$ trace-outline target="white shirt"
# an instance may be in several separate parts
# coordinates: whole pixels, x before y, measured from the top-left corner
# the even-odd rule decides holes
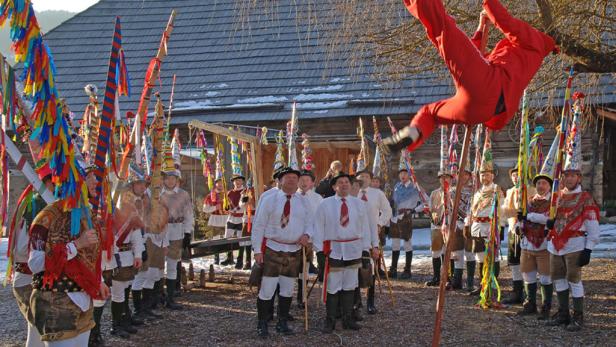
[[[258,209],[262,200],[266,197],[271,194],[273,194],[280,190],[278,187],[273,187],[263,192],[260,196],[258,200],[256,205],[256,209]]]
[[[304,233],[312,237],[312,229],[310,225],[309,210],[306,200],[301,197],[297,192],[291,194],[288,224],[285,228],[281,228],[281,220],[288,195],[281,190],[276,190],[266,196],[262,196],[258,205],[252,226],[251,239],[253,249],[255,254],[260,254],[262,245],[264,238],[267,238],[266,246],[274,251],[291,252],[299,250],[301,248],[297,242]]]
[[[386,225],[392,216],[392,210],[388,200],[384,193],[381,190],[370,187],[366,188],[362,188],[357,196],[361,201],[364,194],[366,195],[367,200],[366,202],[369,215],[371,234],[370,242],[363,242],[366,249],[379,246],[378,227]]]
[[[319,204],[322,202],[323,198],[322,196],[314,191],[314,189],[311,189],[304,193],[303,193],[298,188],[298,194],[307,201],[307,206],[309,209],[309,213],[311,220],[314,215],[317,209]]]
[[[32,249],[31,248],[30,253],[28,260],[28,264],[33,274],[45,271],[45,251],[41,251]],[[92,301],[90,296],[84,291],[80,292],[71,292],[67,293],[72,302],[80,308],[84,312],[88,311],[90,307]],[[67,260],[70,260],[77,256],[78,252],[73,241],[66,244],[67,256]]]
[[[342,203],[341,196],[336,195],[324,199],[317,209],[315,216],[314,246],[318,250],[323,250],[323,241],[332,240],[330,257],[334,259],[352,260],[361,258],[365,240],[371,240],[371,234],[368,209],[367,204],[358,198],[351,196],[345,197],[348,210],[349,222],[346,226],[342,226],[340,222],[341,210]],[[356,239],[357,240],[346,242],[335,242],[335,240],[350,240]]]
[[[586,248],[592,250],[599,241],[600,235],[599,220],[590,220],[586,219],[580,229],[581,232],[586,232],[586,236],[571,237],[559,252],[556,250],[551,241],[548,242],[548,251],[553,254],[561,256],[567,254],[579,251],[581,251]],[[581,193],[581,188],[578,184],[578,187],[572,191],[568,191],[567,188],[563,189],[563,194]]]
[[[28,231],[26,225],[25,220],[22,219],[21,227],[17,231],[15,234],[15,240],[13,252],[13,261],[16,263],[28,263],[28,252],[29,242]],[[13,287],[22,287],[31,284],[32,280],[32,275],[18,272],[14,272]]]

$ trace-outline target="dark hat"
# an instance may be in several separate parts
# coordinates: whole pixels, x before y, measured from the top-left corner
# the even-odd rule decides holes
[[[285,175],[290,174],[294,174],[298,176],[299,177],[301,172],[290,167],[284,167],[277,173],[277,177],[280,181]]]
[[[316,178],[314,174],[311,170],[302,170],[300,173],[300,177],[302,176],[306,176],[311,177],[312,181],[315,181]]]
[[[398,171],[398,173],[403,172],[407,172],[408,174],[408,169],[406,168],[400,168]]]
[[[285,167],[281,167],[274,169],[272,176],[272,179],[277,180],[275,179],[279,179],[279,174],[284,168]]]
[[[519,170],[517,165],[513,168],[509,169],[508,174],[509,172],[509,176],[511,176],[513,172],[516,172],[517,174],[518,170]]]
[[[361,170],[357,172],[356,171],[355,177],[357,178],[359,175],[364,174],[364,173],[369,175],[371,179],[372,178],[374,177],[374,176],[372,172],[370,170],[364,169],[365,170]]]
[[[241,175],[233,175],[231,178],[231,182],[235,181],[237,179],[241,179],[245,181],[245,177]]]
[[[553,180],[550,176],[543,174],[538,174],[540,175],[536,175],[533,179],[533,185],[535,185],[536,187],[537,182],[539,179],[543,179],[549,182],[550,186],[553,184]]]
[[[350,182],[352,182],[354,178],[354,177],[350,175],[343,172],[339,172],[338,175],[334,176],[330,181],[330,186],[334,186],[336,184],[337,180],[344,177],[348,178]]]

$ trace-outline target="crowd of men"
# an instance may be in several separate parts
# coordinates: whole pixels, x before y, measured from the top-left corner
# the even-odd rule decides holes
[[[297,286],[297,307],[304,307],[303,272],[316,258],[325,309],[322,326],[324,333],[332,333],[341,319],[343,329],[360,330],[363,287],[367,289],[366,309],[368,314],[377,314],[375,303],[375,277],[385,275],[392,279],[411,279],[413,217],[420,213],[429,215],[431,222],[431,247],[433,275],[426,286],[437,286],[442,279],[450,290],[465,290],[474,297],[479,294],[486,264],[485,251],[496,224],[502,241],[508,228],[508,264],[512,270],[513,290],[503,304],[521,304],[520,316],[535,315],[549,325],[564,325],[568,331],[577,331],[583,327],[584,295],[580,269],[589,263],[591,253],[599,238],[598,209],[591,195],[581,189],[580,161],[568,155],[562,177],[564,188],[558,193],[559,203],[555,219],[548,218],[553,174],[551,150],[540,173],[534,179],[528,193],[526,214],[520,213],[520,191],[516,168],[509,171],[513,186],[506,193],[494,182],[495,172],[490,155],[482,158],[477,189],[470,169],[455,173],[442,166],[438,174],[441,186],[423,199],[407,168],[400,165],[398,179],[389,197],[381,188],[385,182],[368,170],[361,170],[352,175],[342,172],[342,162],[333,161],[326,176],[317,183],[313,172],[285,167],[274,170],[274,187],[267,190],[255,202],[253,190],[245,187],[243,175],[232,176],[232,189],[225,193],[222,180],[217,180],[204,201],[203,210],[214,233],[227,237],[250,236],[250,243],[241,243],[237,258],[230,251],[220,265],[234,265],[238,269],[251,269],[258,279],[257,330],[259,336],[268,337],[268,323],[274,319],[275,298],[278,302],[276,332],[292,335],[290,307]],[[111,252],[98,256],[110,227],[94,220],[92,227],[82,218],[79,233],[71,233],[72,216],[58,201],[46,206],[40,197],[35,196],[24,212],[14,244],[14,293],[21,311],[28,322],[28,346],[98,346],[102,344],[101,319],[104,307],[110,295],[112,324],[111,335],[128,339],[145,322],[165,318],[157,309],[161,305],[172,310],[183,309],[176,301],[179,263],[183,249],[189,246],[194,225],[193,204],[187,192],[179,188],[181,174],[174,164],[163,166],[163,185],[157,204],[141,169],[132,164],[127,186],[120,194],[115,211]],[[458,179],[462,190],[454,233],[450,234],[447,224]],[[166,223],[160,232],[147,222],[159,202],[164,207]],[[451,244],[451,264],[447,280],[440,277],[446,244]],[[392,256],[389,271],[385,273],[382,252],[387,236],[391,239]],[[90,196],[96,196],[96,180],[92,167],[86,165],[86,183]],[[52,189],[49,168],[37,169],[42,180]],[[402,274],[398,277],[398,260],[402,246],[406,256]],[[554,288],[558,301],[558,311],[550,317]],[[493,266],[495,277],[499,276],[500,264],[498,256]],[[536,303],[538,288],[541,293],[541,306]],[[570,314],[569,295],[574,303]],[[104,281],[97,280],[96,274],[102,274]],[[466,285],[462,285],[465,267]]]

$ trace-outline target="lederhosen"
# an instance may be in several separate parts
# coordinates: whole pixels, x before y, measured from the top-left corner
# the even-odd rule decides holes
[[[390,238],[399,238],[409,242],[412,236],[412,217],[413,209],[398,209],[398,216],[402,216],[402,218],[398,218],[396,223],[390,223]]]
[[[293,278],[297,278],[300,272],[302,255],[301,249],[293,252],[275,251],[266,246],[268,239],[264,237],[261,248],[262,254],[264,255],[263,272],[263,276],[268,277],[276,277],[283,276]],[[283,242],[276,240],[272,240],[278,243],[290,245],[295,245],[296,242],[288,243],[290,242]]]
[[[85,291],[92,297],[96,295],[100,284],[100,274],[97,270],[99,254],[99,245],[97,244],[79,252],[72,260],[66,262],[62,269],[48,269],[33,276],[33,290],[31,298],[32,319],[31,323],[37,328],[43,341],[57,341],[72,338],[92,329],[95,325],[92,314],[93,305],[84,313],[69,297],[67,293]],[[35,219],[31,231],[31,238],[33,245],[39,242],[45,242],[46,263],[59,264],[66,260],[66,244],[80,236],[71,237],[70,233],[71,221],[70,212],[63,212],[62,202],[56,202],[46,207]],[[57,275],[53,271],[63,271]],[[88,287],[84,288],[80,283],[84,283]]]
[[[336,259],[331,258],[330,255],[332,250],[331,247],[331,243],[334,242],[343,243],[356,241],[361,238],[355,238],[351,239],[331,240],[323,240],[323,252],[325,256],[325,265],[323,285],[323,299],[325,303],[327,296],[327,284],[330,271],[334,268],[334,271],[339,270],[346,268],[360,268],[362,263],[362,258],[348,260]]]

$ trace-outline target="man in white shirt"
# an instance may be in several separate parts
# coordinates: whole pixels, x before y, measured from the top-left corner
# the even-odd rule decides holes
[[[599,241],[599,209],[590,193],[581,190],[582,177],[580,168],[574,166],[567,170],[566,164],[563,176],[564,189],[559,193],[558,206],[555,222],[550,220],[546,224],[550,230],[548,248],[550,254],[550,274],[556,290],[559,304],[558,312],[548,324],[552,326],[566,325],[566,331],[578,331],[583,327],[584,288],[582,282],[582,267],[589,264],[592,250]],[[573,304],[573,316],[569,312],[569,293],[571,293]]]
[[[272,313],[272,301],[277,287],[279,286],[279,302],[278,321],[275,329],[280,333],[288,335],[293,333],[287,323],[295,281],[298,275],[302,256],[301,247],[306,247],[309,243],[312,232],[310,225],[307,203],[297,192],[300,172],[289,168],[279,171],[278,178],[282,184],[280,189],[262,198],[257,209],[252,229],[251,239],[256,263],[263,266],[263,275],[257,300],[258,322],[257,331],[260,337],[268,337],[268,329],[267,322]]]
[[[315,177],[312,171],[302,170],[300,174],[298,193],[306,200],[309,211],[309,219],[312,223],[314,220],[314,215],[318,206],[324,198],[322,196],[314,191],[315,181]],[[303,294],[303,288],[302,284],[303,278],[303,265],[300,269],[298,280],[297,300],[299,308],[304,309]],[[309,269],[314,269],[314,266],[312,262],[314,257],[312,247],[308,247],[306,254],[308,266]],[[309,271],[310,274],[313,271]]]
[[[365,242],[365,246],[364,253],[362,258],[370,258],[370,251],[378,255],[379,249],[379,230],[386,225],[391,218],[392,214],[392,210],[389,202],[384,193],[380,189],[372,187],[373,175],[371,171],[364,170],[357,173],[357,178],[361,185],[359,193],[356,197],[365,202],[367,206],[371,223],[371,237],[370,242]],[[375,285],[375,279],[374,274],[370,280],[370,286],[368,287],[367,304],[367,314],[376,314],[376,309],[374,305]],[[361,295],[358,287],[355,294],[357,302],[356,306],[361,307]]]
[[[315,215],[314,236],[314,243],[322,250],[326,257],[324,295],[326,292],[326,319],[324,329],[324,333],[332,333],[335,328],[336,313],[340,302],[342,302],[343,329],[360,330],[359,325],[353,320],[352,315],[355,289],[358,285],[358,269],[361,265],[362,253],[365,243],[372,239],[369,217],[367,206],[362,200],[349,195],[351,187],[351,178],[348,174],[340,173],[332,179],[331,183],[336,194],[323,200],[319,206]],[[379,254],[373,254],[374,259]]]

